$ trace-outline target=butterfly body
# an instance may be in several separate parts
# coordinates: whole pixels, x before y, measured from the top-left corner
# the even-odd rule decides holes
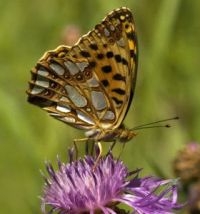
[[[28,96],[28,101],[44,109],[53,117],[79,129],[85,130],[87,137],[92,138],[96,141],[109,141],[118,140],[122,142],[127,141],[134,136],[133,131],[125,128],[122,123],[129,108],[133,97],[137,73],[137,63],[138,49],[134,23],[132,14],[129,9],[124,7],[113,11],[107,15],[105,19],[86,35],[82,36],[74,46],[70,47],[63,45],[52,51],[48,51],[38,62],[35,67],[31,70],[32,78],[29,83]]]
[[[100,141],[109,142],[117,141],[123,143],[124,143],[130,140],[135,136],[136,136],[135,132],[133,130],[125,128],[124,125],[121,126],[113,130],[106,129],[104,130],[96,129],[85,132],[86,137],[93,140],[97,142],[102,142]]]

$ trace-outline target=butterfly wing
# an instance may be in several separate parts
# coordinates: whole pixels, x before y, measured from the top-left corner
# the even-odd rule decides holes
[[[137,73],[138,49],[134,22],[132,14],[130,10],[124,7],[119,9],[112,11],[100,24],[96,25],[94,30],[83,36],[77,44],[71,48],[69,54],[74,57],[86,57],[92,68],[93,72],[97,76],[97,80],[101,83],[109,102],[110,110],[115,114],[115,121],[107,121],[110,125],[110,127],[115,128],[121,124],[127,112],[130,105],[135,87]],[[105,121],[101,121],[102,126],[103,125]]]
[[[69,124],[78,128],[86,129],[109,128],[115,128],[119,126],[124,118],[130,104],[133,90],[135,85],[137,61],[137,46],[133,18],[131,12],[126,8],[121,8],[112,12],[93,30],[81,38],[77,44],[71,47],[61,46],[54,51],[47,52],[40,60],[37,65],[32,71],[32,78],[28,92],[28,101],[41,107],[50,113],[50,115]]]

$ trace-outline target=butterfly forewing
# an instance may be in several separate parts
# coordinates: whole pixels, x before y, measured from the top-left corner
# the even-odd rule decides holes
[[[135,33],[133,17],[128,8],[120,8],[108,14],[106,18],[91,31],[80,39],[77,44],[71,47],[61,46],[54,51],[47,52],[40,60],[36,66],[32,71],[32,78],[28,92],[30,102],[41,107],[50,113],[50,115],[75,127],[85,129],[114,129],[120,126],[129,107],[132,98],[132,94],[135,86],[137,65],[137,43]]]

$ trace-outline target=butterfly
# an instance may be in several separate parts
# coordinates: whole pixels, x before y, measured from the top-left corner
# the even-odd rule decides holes
[[[90,31],[81,37],[77,43],[71,47],[63,45],[51,51],[46,52],[31,71],[32,78],[29,82],[29,88],[27,91],[29,102],[40,107],[49,113],[53,117],[67,124],[79,129],[85,130],[85,134],[88,139],[92,139],[96,142],[107,141],[117,141],[124,142],[128,141],[135,136],[134,130],[129,129],[124,126],[123,121],[130,107],[135,88],[137,72],[138,56],[138,48],[134,20],[131,12],[126,6],[112,11],[98,24]]]

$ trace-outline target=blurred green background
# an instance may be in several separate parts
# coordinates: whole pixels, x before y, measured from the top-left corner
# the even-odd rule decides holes
[[[71,1],[57,0],[30,1],[26,0],[19,0],[11,1],[1,0],[0,5],[1,10],[0,17],[0,191],[0,213],[17,213],[24,214],[40,213],[40,202],[39,197],[43,183],[39,170],[44,168],[44,160],[50,160],[55,163],[57,153],[64,159],[68,147],[74,138],[83,138],[83,132],[70,127],[49,117],[45,112],[27,103],[25,91],[28,85],[27,83],[30,78],[30,70],[46,50],[53,49],[63,43],[66,26],[76,26],[80,28],[81,34],[87,33],[93,26],[101,21],[107,13],[116,8],[123,6],[129,7],[133,12],[135,19],[139,43],[139,69],[135,97],[125,122],[129,128],[130,127],[178,115],[180,120],[169,123],[173,126],[169,129],[157,128],[138,131],[138,136],[128,143],[122,156],[123,160],[127,163],[130,169],[143,168],[143,175],[157,175],[168,178],[174,177],[172,170],[172,162],[177,152],[188,142],[199,141],[200,137],[200,35],[200,1],[180,0],[156,0],[152,1],[144,0],[108,0],[75,0]]]

